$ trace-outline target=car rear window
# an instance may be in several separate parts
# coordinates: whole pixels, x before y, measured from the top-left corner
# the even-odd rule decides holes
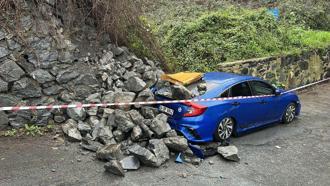
[[[214,82],[207,82],[203,80],[199,80],[199,81],[193,83],[187,86],[187,89],[192,92],[195,96],[200,96],[205,94],[207,92],[205,91],[210,91],[215,88],[215,87],[219,85],[218,84]]]

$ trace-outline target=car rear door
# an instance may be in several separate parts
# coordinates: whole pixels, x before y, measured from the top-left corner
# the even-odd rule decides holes
[[[230,114],[235,118],[236,122],[240,128],[247,128],[254,125],[258,122],[259,116],[259,112],[261,112],[261,107],[258,103],[259,100],[255,98],[242,98],[238,99],[234,99],[230,100],[230,104],[232,105],[231,109]],[[246,81],[241,83],[237,84],[230,88],[229,98],[230,97],[251,96],[252,92],[248,82]]]
[[[275,88],[267,83],[266,82],[254,80],[249,82],[250,86],[252,90],[252,94],[257,96],[264,95],[269,95],[269,96],[258,98],[259,99],[258,104],[261,109],[259,114],[258,123],[261,125],[267,123],[273,122],[273,121],[277,120],[280,114],[279,112],[278,102],[280,98],[279,96],[275,96],[274,94],[275,92]]]

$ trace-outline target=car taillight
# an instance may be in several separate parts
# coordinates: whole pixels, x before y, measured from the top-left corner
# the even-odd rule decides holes
[[[206,111],[207,107],[197,104],[193,102],[187,102],[183,104],[187,105],[189,107],[188,112],[184,114],[185,117],[189,117],[198,116],[202,114]]]

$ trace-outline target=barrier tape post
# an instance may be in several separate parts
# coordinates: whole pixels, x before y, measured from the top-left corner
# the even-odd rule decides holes
[[[34,106],[14,106],[0,107],[0,111],[9,111],[30,110],[42,110],[49,109],[47,110],[56,109],[78,108],[100,107],[120,106],[135,105],[147,105],[164,104],[177,103],[198,102],[220,101],[230,100],[241,99],[247,99],[261,97],[270,97],[275,95],[259,95],[257,96],[243,96],[239,97],[217,98],[200,99],[178,100],[172,100],[158,101],[136,102],[132,102],[110,103],[98,103],[82,104],[82,103],[67,105],[56,105],[38,106],[32,105]],[[286,91],[281,94],[283,94],[303,89],[326,81],[330,80],[330,78],[328,78],[312,83],[299,87]]]

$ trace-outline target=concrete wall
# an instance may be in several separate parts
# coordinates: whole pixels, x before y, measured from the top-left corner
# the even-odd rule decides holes
[[[218,68],[219,71],[230,72],[241,74],[246,74],[263,78],[270,82],[278,85],[281,84],[285,86],[285,88],[292,88],[296,87],[320,80],[327,77],[330,77],[330,47],[326,49],[321,49],[312,51],[304,52],[300,54],[283,56],[281,57],[272,57],[253,59],[219,64]]]

